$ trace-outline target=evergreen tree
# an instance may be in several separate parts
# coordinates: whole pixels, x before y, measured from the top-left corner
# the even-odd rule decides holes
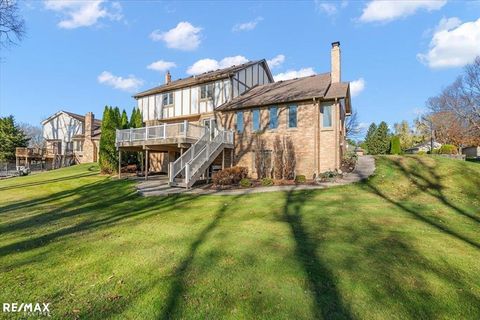
[[[122,111],[121,120],[121,129],[127,129],[129,127],[129,123],[127,114],[125,110]]]
[[[15,159],[15,152],[17,147],[27,147],[29,139],[26,135],[24,131],[20,129],[18,125],[16,124],[13,116],[9,116],[7,117],[0,117],[0,161],[12,160]]]
[[[376,154],[387,154],[389,150],[390,142],[390,135],[388,125],[383,121],[382,121],[375,132],[374,138],[374,142]]]
[[[118,167],[118,160],[116,148],[115,146],[116,130],[118,126],[118,120],[117,116],[116,111],[110,107],[106,106],[104,110],[101,129],[101,134],[99,150],[99,159],[100,167],[102,172],[110,174],[116,172]]]
[[[370,125],[365,138],[365,142],[364,142],[367,148],[367,152],[370,154],[376,154],[374,149],[374,141],[375,133],[377,129],[377,127],[375,123],[373,123]]]
[[[120,109],[117,107],[116,106],[113,110],[113,116],[115,127],[115,128],[120,129],[121,129],[121,121],[122,114],[121,116]]]
[[[396,135],[391,138],[390,145],[390,154],[394,154],[397,155],[402,153],[400,137]]]
[[[132,111],[132,113],[130,121],[130,127],[133,128],[138,128],[143,127],[143,120],[141,112],[138,108],[134,107],[134,108]]]

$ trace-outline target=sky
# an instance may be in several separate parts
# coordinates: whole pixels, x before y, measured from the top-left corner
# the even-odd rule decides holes
[[[250,60],[267,59],[275,79],[280,80],[330,71],[330,50],[332,41],[341,41],[342,81],[351,81],[352,103],[362,126],[366,127],[372,122],[385,121],[391,125],[402,120],[412,121],[425,110],[425,102],[454,80],[480,51],[480,1],[374,1],[234,2],[88,1],[27,1],[19,2],[21,14],[26,21],[27,35],[18,45],[0,51],[0,117],[13,114],[17,121],[39,125],[42,120],[60,110],[84,114],[92,110],[99,119],[106,104],[130,110],[136,105],[132,95],[163,83],[166,70],[176,79]]]

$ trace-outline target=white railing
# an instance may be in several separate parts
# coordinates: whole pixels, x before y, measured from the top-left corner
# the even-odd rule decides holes
[[[139,128],[135,128],[119,130],[116,131],[116,143],[132,142],[154,140],[173,138],[191,138],[198,139],[203,135],[204,127],[184,121],[180,123],[167,124],[163,124],[155,126],[150,126]]]
[[[186,164],[195,158],[198,154],[205,146],[208,142],[210,135],[210,131],[207,127],[203,127],[203,135],[185,152],[175,161],[171,164],[170,173],[170,181],[173,182],[174,178],[182,172],[185,177],[184,170]]]
[[[204,164],[210,161],[213,161],[212,157],[215,152],[224,144],[233,144],[233,131],[219,130],[216,136],[212,140],[207,142],[204,148],[201,149],[193,159],[185,164],[185,183],[188,187],[196,181],[192,181],[192,177],[197,174]]]

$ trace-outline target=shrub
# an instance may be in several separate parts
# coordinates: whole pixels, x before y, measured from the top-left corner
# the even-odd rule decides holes
[[[454,145],[445,144],[440,147],[438,151],[439,154],[457,154],[458,152],[457,147]]]
[[[341,165],[342,170],[346,172],[350,172],[353,171],[356,165],[356,163],[358,159],[358,155],[354,152],[349,152],[343,157]]]
[[[241,180],[247,177],[248,173],[248,169],[245,167],[240,167],[234,166],[236,167],[227,168],[222,170],[215,173],[212,178],[214,186],[215,185],[234,185],[238,184]]]
[[[295,183],[300,184],[304,183],[306,182],[306,178],[305,175],[297,175],[295,178]]]
[[[274,181],[272,179],[268,178],[263,178],[261,181],[261,185],[264,186],[270,186],[274,185]]]
[[[252,184],[251,180],[247,178],[244,178],[240,180],[240,186],[244,188],[247,188],[252,186]]]
[[[426,153],[426,152],[422,150],[418,152],[417,151],[417,155],[425,155]]]
[[[339,172],[335,170],[336,171],[327,171],[320,174],[319,179],[320,181],[325,182],[333,182],[342,177],[342,176]]]
[[[394,136],[391,138],[390,145],[390,154],[398,155],[402,153],[401,147],[400,144],[400,139],[398,136]]]

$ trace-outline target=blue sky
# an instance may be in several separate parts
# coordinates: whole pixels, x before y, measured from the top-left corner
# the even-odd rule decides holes
[[[186,77],[193,73],[244,61],[263,58],[271,60],[272,72],[278,79],[330,71],[330,43],[337,40],[341,42],[342,58],[342,80],[353,81],[353,107],[358,110],[360,121],[365,124],[384,120],[391,124],[405,119],[411,121],[424,108],[426,99],[454,80],[464,65],[480,54],[480,2],[415,1],[377,2],[366,1],[254,2],[112,2],[98,0],[89,2],[39,1],[20,2],[21,12],[27,23],[27,36],[19,45],[0,52],[0,115],[13,114],[18,121],[38,124],[43,119],[61,109],[82,114],[92,110],[99,118],[106,104],[130,110],[136,103],[131,94],[163,83],[165,68],[171,71],[173,79]]]

